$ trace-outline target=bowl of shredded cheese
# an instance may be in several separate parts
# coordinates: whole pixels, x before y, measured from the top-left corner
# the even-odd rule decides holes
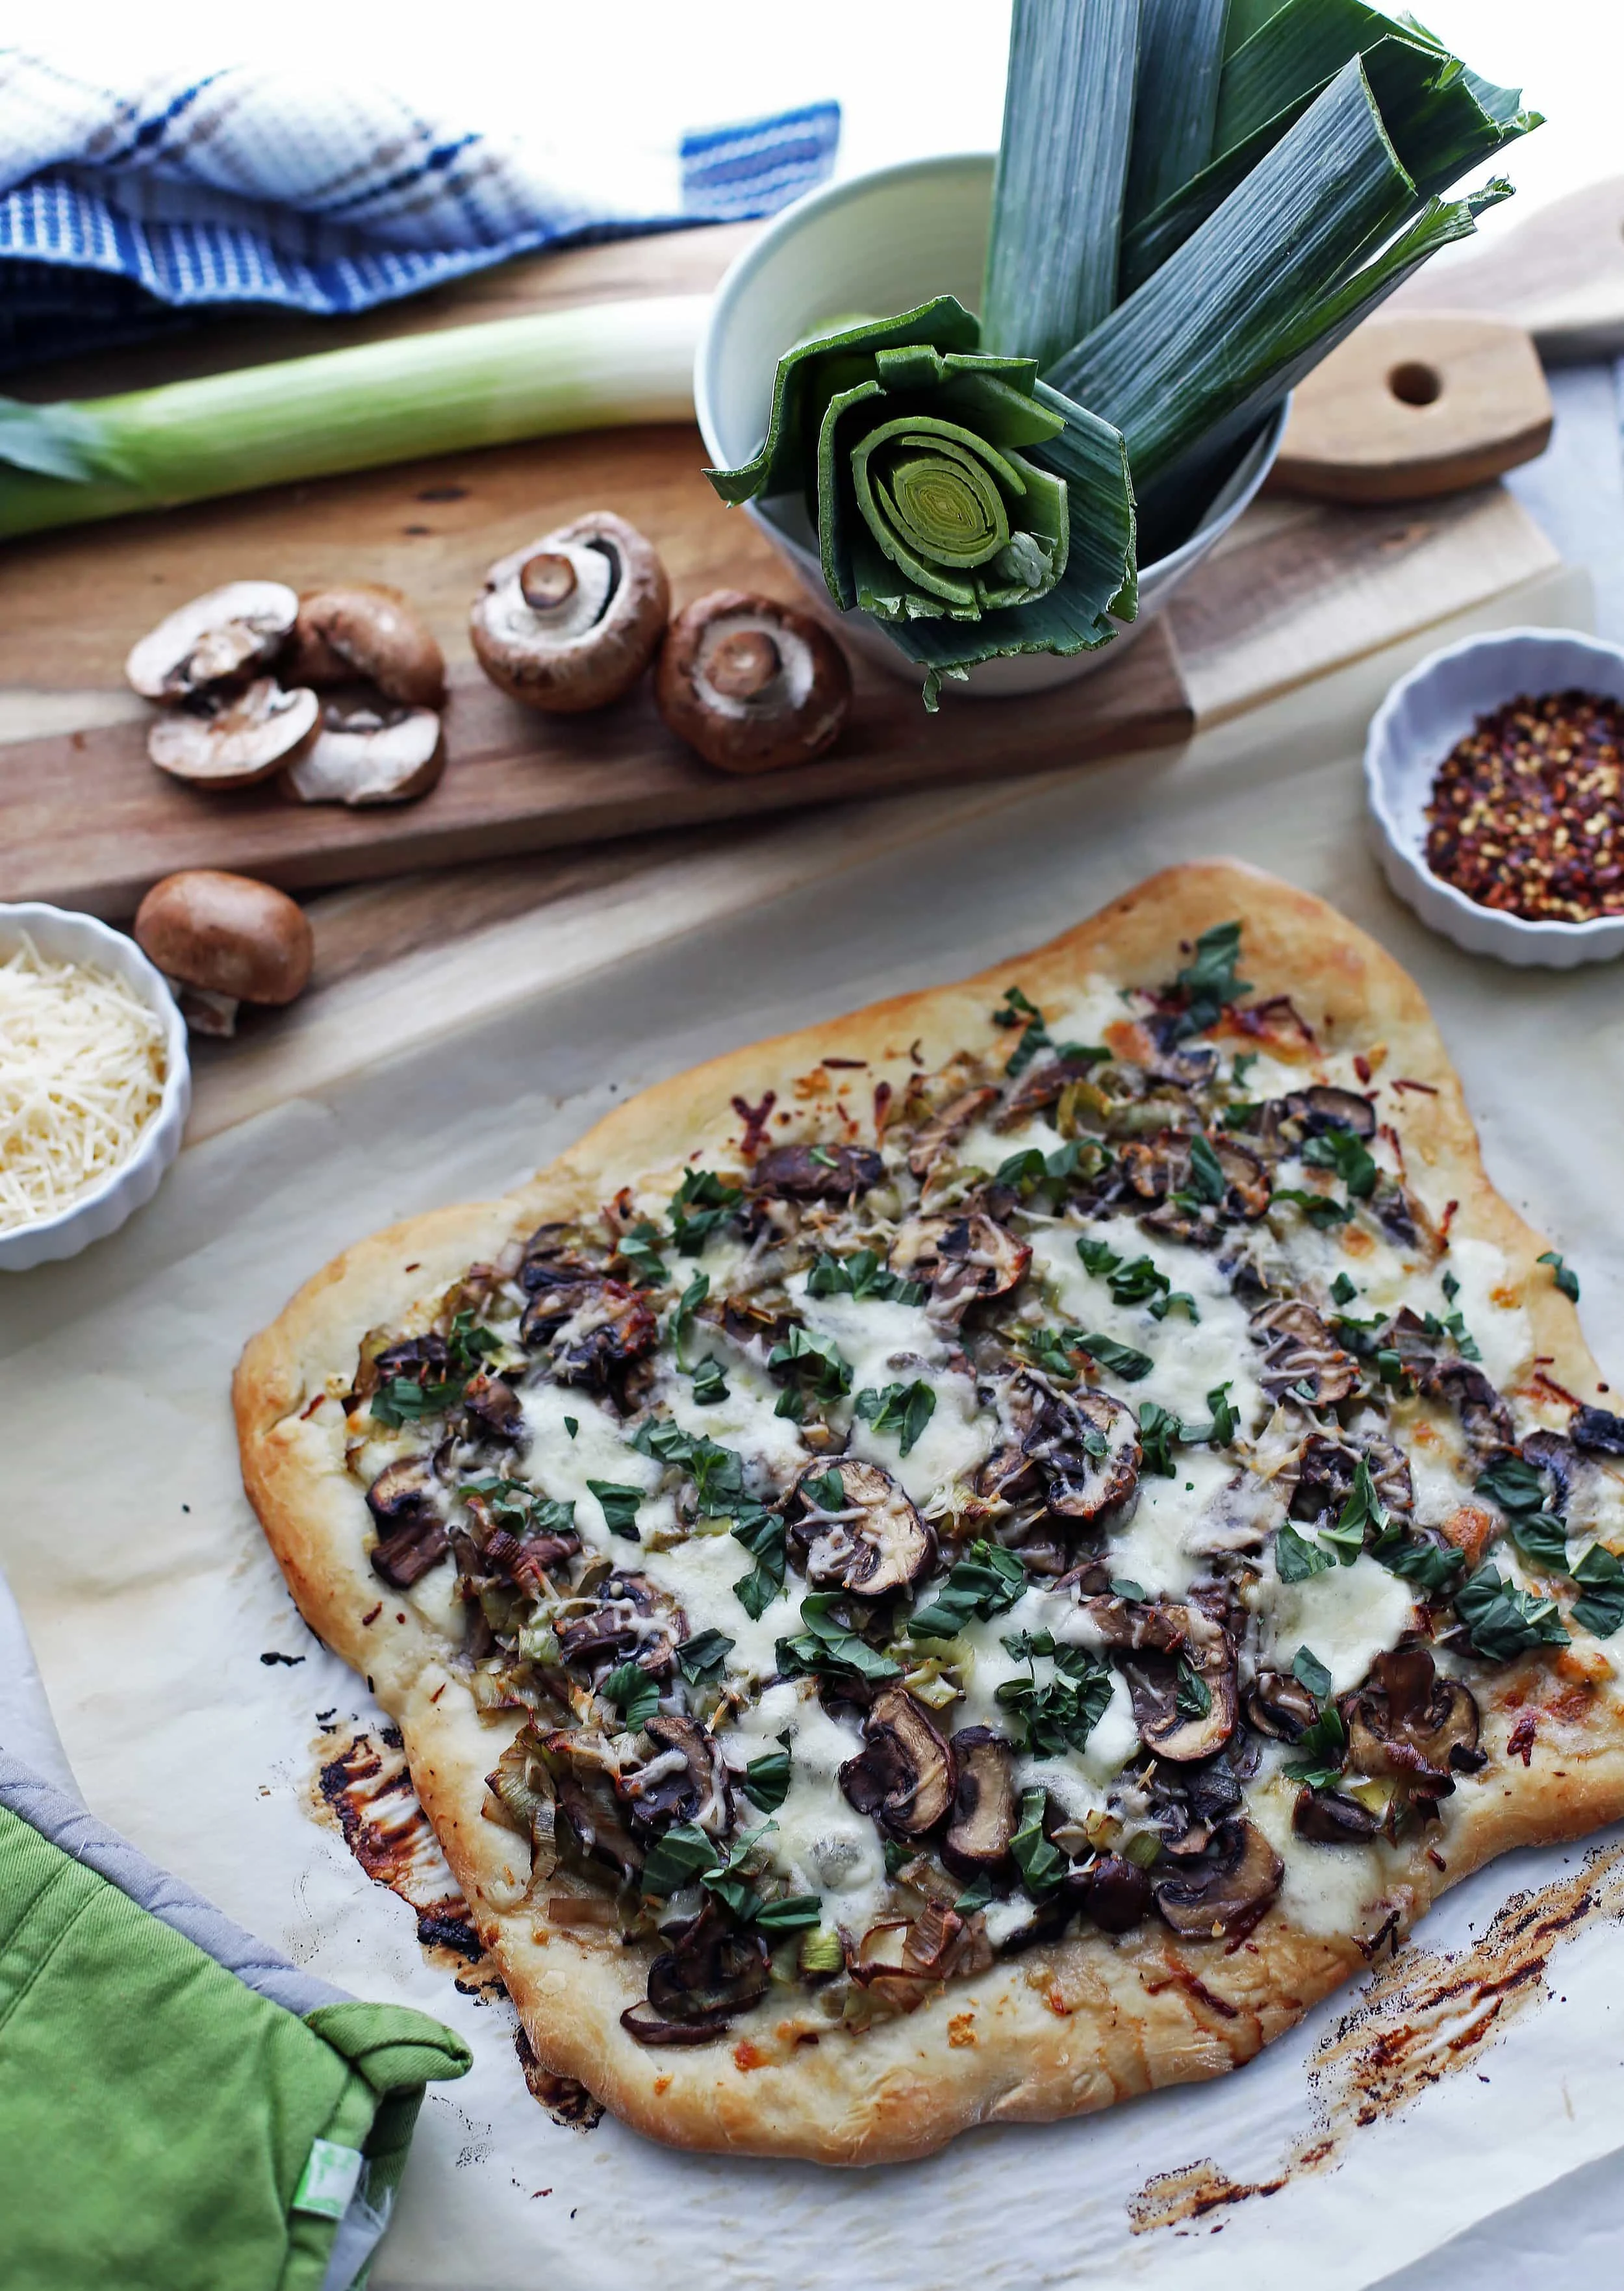
[[[132,940],[94,918],[36,904],[0,905],[0,1270],[20,1270],[72,1255],[112,1233],[152,1197],[179,1149],[191,1096],[185,1025],[165,981]]]

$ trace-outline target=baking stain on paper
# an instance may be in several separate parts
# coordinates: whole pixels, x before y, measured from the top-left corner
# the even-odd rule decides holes
[[[1377,1971],[1359,1999],[1320,2045],[1308,2064],[1308,2085],[1316,2128],[1290,2150],[1277,2175],[1250,2182],[1234,2180],[1210,2157],[1150,2179],[1127,2206],[1134,2234],[1167,2227],[1183,2234],[1242,2201],[1275,2194],[1298,2176],[1333,2166],[1358,2129],[1401,2113],[1433,2085],[1475,2065],[1482,2050],[1548,1996],[1546,1972],[1556,1948],[1585,1929],[1624,1917],[1624,1847],[1598,1848],[1574,1874],[1506,1901],[1479,1940],[1455,1952],[1407,1946]]]
[[[347,1846],[367,1876],[397,1894],[416,1914],[418,1940],[431,1964],[463,1974],[485,1957],[466,1902],[414,1793],[398,1730],[383,1725],[353,1732],[334,1753],[331,1738],[321,1742],[324,1756],[316,1778],[317,1809],[338,1822]]]

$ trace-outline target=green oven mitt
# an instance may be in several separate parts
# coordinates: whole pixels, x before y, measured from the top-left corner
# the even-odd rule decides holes
[[[426,2082],[464,2075],[471,2055],[453,2032],[410,2008],[356,2003],[264,1949],[0,1748],[0,2281],[17,2291],[348,2291],[361,2285],[398,2186]]]

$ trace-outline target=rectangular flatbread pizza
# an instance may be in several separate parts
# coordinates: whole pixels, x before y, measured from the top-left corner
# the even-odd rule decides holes
[[[686,2146],[859,2164],[923,2155],[974,2123],[1057,2118],[1243,2064],[1489,1858],[1624,1817],[1624,1724],[1613,1648],[1624,1594],[1624,1427],[1580,1337],[1568,1268],[1491,1188],[1459,1084],[1417,987],[1381,949],[1322,902],[1236,864],[1169,870],[1052,944],[961,985],[912,995],[730,1056],[647,1090],[508,1199],[424,1215],[360,1243],[317,1276],[245,1350],[235,1387],[245,1485],[302,1612],[400,1726],[416,1788],[539,2056],[649,2136]]]

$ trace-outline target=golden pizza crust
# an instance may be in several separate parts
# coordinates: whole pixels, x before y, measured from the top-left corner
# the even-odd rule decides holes
[[[233,1388],[246,1489],[307,1621],[360,1673],[402,1731],[414,1784],[543,2065],[575,2077],[637,2130],[676,2145],[859,2164],[921,2156],[980,2121],[1050,2120],[1240,2065],[1365,1964],[1358,1940],[1297,1932],[1277,1905],[1243,1941],[1184,1942],[1152,1921],[1121,1939],[1092,1933],[997,1963],[982,1977],[949,1983],[909,2017],[807,2041],[794,2004],[768,2001],[713,2044],[690,2050],[647,2049],[621,2029],[620,2012],[644,1994],[647,1954],[600,1930],[549,1925],[545,1902],[522,1900],[528,1848],[483,1813],[485,1778],[511,1731],[481,1723],[434,1629],[370,1570],[365,1494],[345,1464],[342,1405],[361,1340],[544,1219],[591,1216],[620,1188],[702,1156],[736,1156],[744,1124],[735,1105],[772,1092],[790,1119],[772,1137],[825,1135],[837,1090],[864,1138],[873,1135],[872,1088],[995,1041],[988,1012],[1016,981],[1040,1007],[1092,973],[1138,986],[1165,983],[1202,931],[1239,915],[1252,1000],[1290,993],[1328,1051],[1385,1051],[1379,1075],[1428,1086],[1406,1096],[1405,1152],[1426,1192],[1457,1201],[1453,1230],[1495,1242],[1532,1321],[1536,1352],[1557,1386],[1587,1401],[1602,1391],[1573,1309],[1535,1261],[1547,1245],[1491,1187],[1459,1082],[1417,986],[1380,947],[1323,902],[1238,863],[1212,861],[1166,870],[1055,942],[958,985],[912,994],[737,1052],[661,1084],[615,1112],[535,1179],[505,1200],[419,1217],[358,1244],[318,1274],[245,1351]],[[1624,1732],[1610,1697],[1587,1689],[1577,1658],[1527,1659],[1500,1672],[1484,1708],[1485,1773],[1462,1781],[1427,1848],[1384,1852],[1381,1908],[1363,1919],[1367,1940],[1390,1908],[1402,1935],[1437,1893],[1499,1853],[1575,1836],[1624,1816]],[[1527,1764],[1505,1754],[1509,1725],[1532,1710],[1539,1718]],[[1560,1426],[1567,1411],[1538,1387],[1522,1395]],[[868,1062],[816,1073],[824,1057]]]

